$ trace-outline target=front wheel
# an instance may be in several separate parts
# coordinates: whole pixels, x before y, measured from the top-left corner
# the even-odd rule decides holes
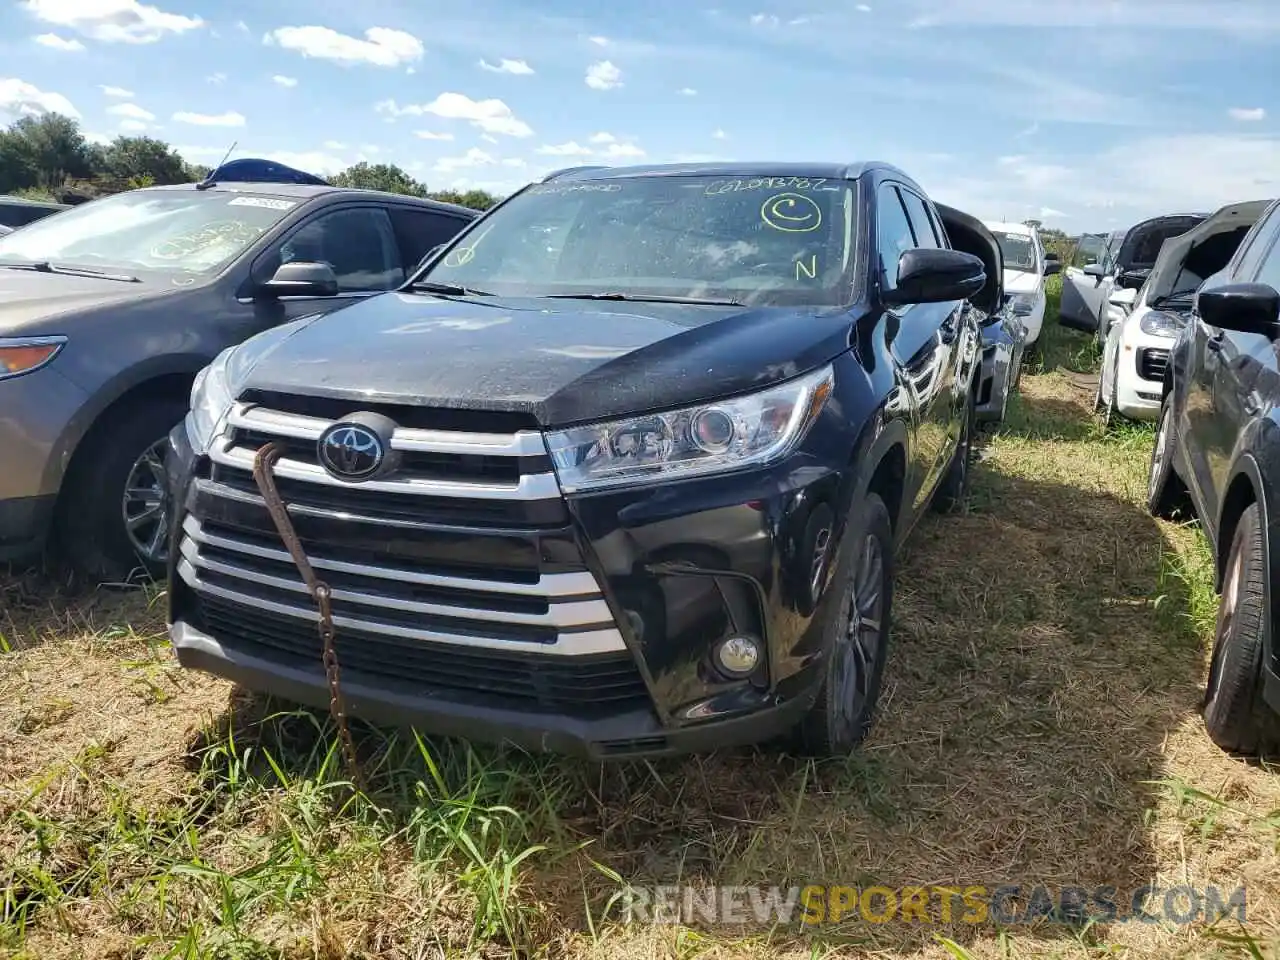
[[[1252,504],[1242,513],[1233,537],[1219,610],[1210,673],[1203,706],[1205,728],[1216,745],[1230,752],[1249,756],[1272,755],[1280,748],[1280,721],[1262,698],[1262,670],[1267,609],[1264,555],[1266,545],[1257,504]]]
[[[799,729],[801,748],[809,756],[829,757],[847,755],[861,743],[871,726],[879,694],[888,647],[892,602],[893,572],[893,532],[888,511],[878,494],[868,493],[849,521],[842,551],[844,555],[829,589],[840,591],[825,626],[825,674],[818,697]]]
[[[125,582],[146,577],[163,578],[168,558],[170,508],[165,466],[168,433],[184,417],[187,404],[167,398],[134,403],[113,413],[97,427],[80,452],[63,491],[60,520],[62,549],[67,559],[80,575],[94,582]]]

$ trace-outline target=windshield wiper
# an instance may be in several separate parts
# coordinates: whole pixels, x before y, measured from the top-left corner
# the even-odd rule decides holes
[[[610,301],[650,302],[701,305],[734,306],[745,306],[741,301],[730,299],[716,299],[689,297],[632,295],[620,293],[603,293],[599,294],[553,294],[547,295],[547,299],[572,299]]]
[[[48,261],[33,261],[29,262],[0,262],[0,267],[11,269],[28,270],[37,272],[66,275],[88,277],[133,283],[141,282],[138,277],[127,274],[120,274],[95,270],[83,267],[64,265],[55,265]]]
[[[411,284],[410,289],[451,296],[494,296],[491,293],[455,284],[427,280],[423,280]]]

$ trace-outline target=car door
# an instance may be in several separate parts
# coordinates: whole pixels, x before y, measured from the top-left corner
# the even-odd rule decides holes
[[[1080,329],[1093,330],[1097,328],[1101,296],[1100,287],[1100,278],[1084,273],[1085,267],[1100,267],[1105,257],[1109,239],[1107,235],[1093,234],[1083,234],[1077,246],[1072,262],[1063,273],[1063,284],[1059,310],[1060,319],[1068,325]]]
[[[361,202],[329,206],[298,223],[254,260],[248,281],[243,285],[237,299],[244,312],[244,318],[252,333],[310,314],[329,312],[363,299],[395,289],[404,283],[411,264],[406,264],[389,212],[388,205]],[[331,297],[296,296],[272,298],[255,296],[254,289],[269,280],[283,262],[314,261],[328,263],[338,278],[339,294]]]
[[[1272,340],[1260,334],[1226,330],[1221,338],[1212,381],[1212,413],[1204,439],[1207,472],[1214,494],[1214,517],[1220,508],[1240,437],[1249,424],[1272,404],[1276,395],[1278,376],[1276,347]],[[1274,229],[1259,237],[1268,243],[1253,276],[1241,277],[1244,281],[1265,284],[1280,291],[1280,247]]]
[[[887,311],[897,322],[898,330],[889,346],[897,362],[901,388],[910,399],[915,433],[907,479],[908,492],[914,515],[925,505],[944,469],[954,417],[953,402],[948,383],[960,303],[908,304]],[[940,246],[925,216],[918,239],[903,197],[914,195],[904,186],[884,181],[877,190],[877,251],[882,289],[893,289],[896,284],[898,260],[904,251],[921,246]]]

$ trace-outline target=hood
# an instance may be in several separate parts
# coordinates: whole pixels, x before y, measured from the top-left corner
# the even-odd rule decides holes
[[[23,269],[0,269],[0,336],[38,333],[36,326],[70,312],[77,312],[114,303],[170,292],[155,283],[122,281],[62,274],[44,273]]]
[[[1221,208],[1192,230],[1165,240],[1146,283],[1145,302],[1151,303],[1176,291],[1195,289],[1209,276],[1225,268],[1233,257],[1244,237],[1269,206],[1270,200],[1236,203]]]
[[[1005,294],[1034,294],[1040,289],[1043,278],[1040,274],[1033,272],[1004,269],[1003,273],[1004,289]]]
[[[457,300],[400,292],[384,294],[315,319],[253,363],[236,388],[351,399],[354,405],[370,402],[525,412],[545,426],[600,419],[689,404],[761,388],[810,370],[848,349],[852,317],[843,309],[749,308],[672,304],[500,298]]]
[[[1199,225],[1206,219],[1206,214],[1194,213],[1161,216],[1139,223],[1126,232],[1115,260],[1117,272],[1152,267],[1165,240],[1183,234]]]

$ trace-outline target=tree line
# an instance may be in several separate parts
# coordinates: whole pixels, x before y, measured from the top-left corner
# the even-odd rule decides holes
[[[210,174],[210,167],[188,162],[167,142],[148,136],[118,136],[107,145],[89,142],[75,119],[55,113],[21,117],[0,132],[0,194],[72,204],[84,202],[97,197],[153,185],[166,185],[197,182]],[[360,162],[327,179],[336,186],[372,189],[430,198],[484,210],[500,199],[485,191],[433,191],[395,164]]]

